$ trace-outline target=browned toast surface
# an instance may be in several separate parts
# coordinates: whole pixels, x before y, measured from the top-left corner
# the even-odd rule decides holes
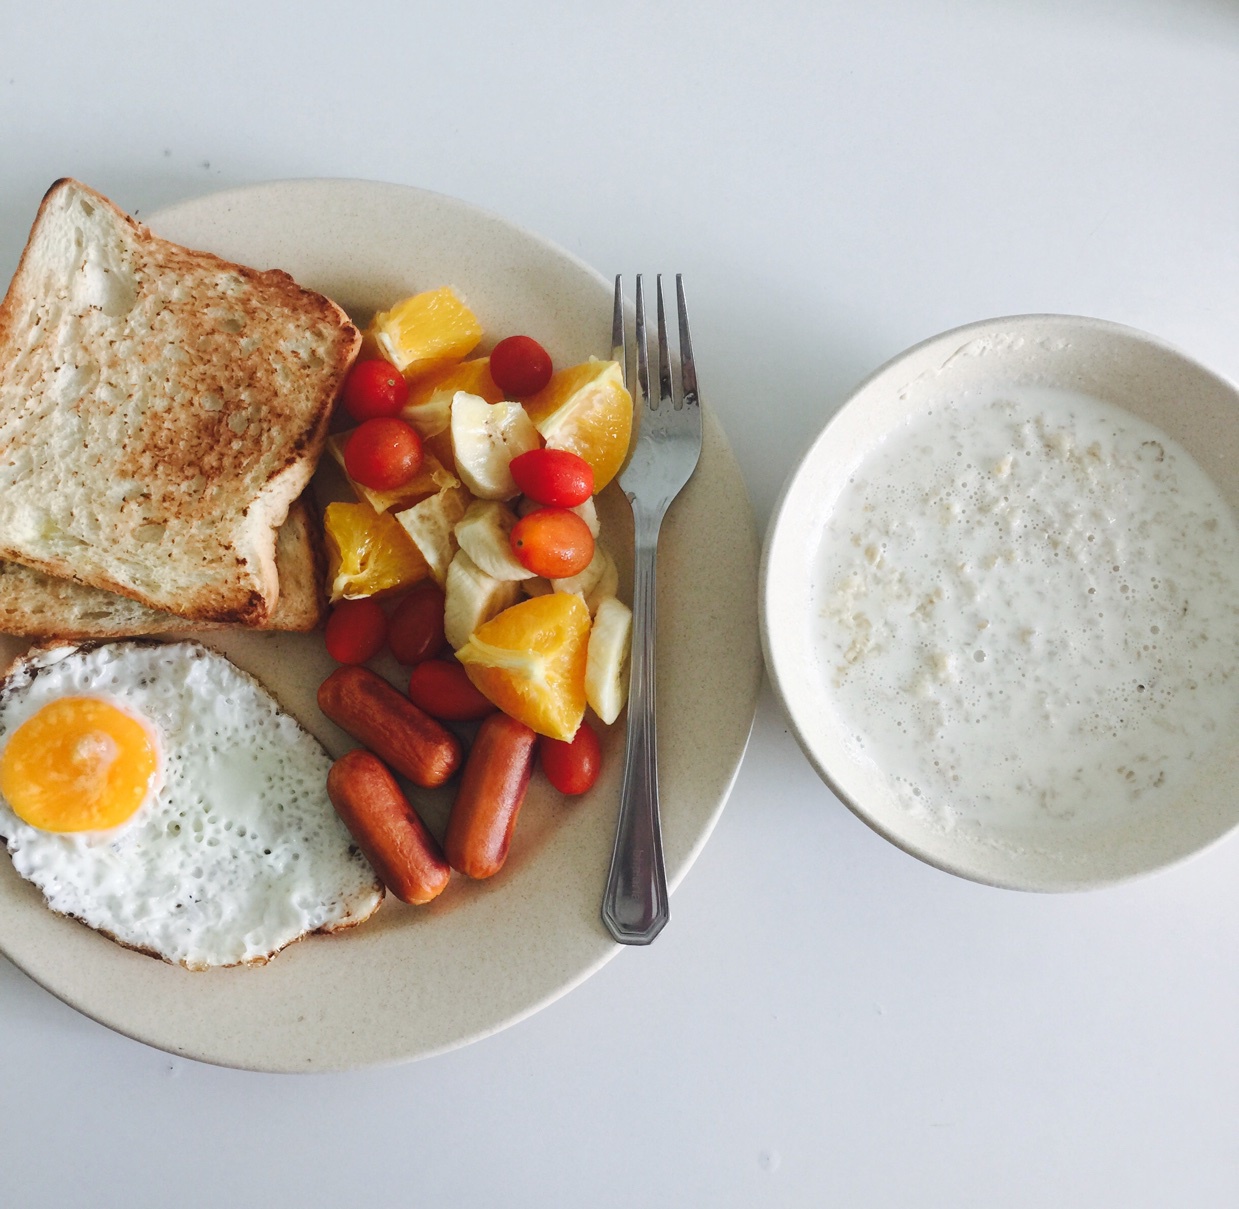
[[[190,621],[262,623],[279,595],[273,536],[318,463],[333,400],[361,340],[341,308],[277,270],[259,271],[162,240],[81,183],[65,179],[47,193],[0,313],[0,556],[57,577],[115,592]]]

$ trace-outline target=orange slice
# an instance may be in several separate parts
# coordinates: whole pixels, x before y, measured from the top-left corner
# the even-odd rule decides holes
[[[404,529],[389,512],[378,512],[366,503],[332,502],[325,509],[324,526],[329,556],[329,595],[331,602],[392,593],[408,587],[429,575],[428,565]]]
[[[596,492],[602,490],[618,472],[626,458],[631,436],[633,404],[617,362],[592,360],[558,371],[543,390],[524,401],[525,408],[549,448],[568,450],[582,457],[593,468]]]
[[[407,297],[387,311],[376,314],[371,327],[376,342],[385,357],[411,381],[452,362],[459,361],[475,348],[482,336],[482,327],[472,312],[452,287],[446,286]]]
[[[454,467],[454,459],[450,431],[451,401],[458,390],[481,397],[491,404],[502,401],[504,396],[491,377],[488,357],[469,360],[441,367],[428,373],[412,384],[407,402],[400,415],[418,430],[428,449],[434,452],[445,467]]]
[[[455,655],[476,687],[503,711],[540,734],[559,740],[572,740],[581,722],[586,707],[585,672],[591,618],[583,599],[573,594],[554,593],[532,598],[513,605],[479,627]]]

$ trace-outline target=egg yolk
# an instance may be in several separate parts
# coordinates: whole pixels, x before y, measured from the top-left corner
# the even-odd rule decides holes
[[[20,819],[35,827],[53,832],[75,832],[114,828],[129,819],[144,801],[154,781],[159,761],[152,734],[141,721],[106,701],[87,697],[66,697],[46,705],[15,730],[0,756],[0,792]]]

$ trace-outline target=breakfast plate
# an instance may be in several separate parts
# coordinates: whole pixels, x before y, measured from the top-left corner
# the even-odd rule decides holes
[[[46,908],[38,891],[0,859],[0,951],[51,993],[110,1028],[172,1053],[237,1068],[278,1072],[352,1068],[421,1058],[477,1040],[525,1017],[577,985],[619,951],[598,916],[617,815],[623,719],[604,736],[604,775],[583,799],[564,799],[538,777],[532,782],[506,866],[485,883],[458,878],[428,907],[408,907],[389,896],[376,917],[348,933],[307,938],[264,965],[193,973],[131,951]],[[256,267],[278,267],[337,301],[359,321],[413,291],[449,283],[459,288],[481,320],[489,342],[516,331],[536,335],[561,365],[608,353],[612,287],[599,274],[548,242],[455,199],[404,186],[338,179],[266,183],[181,203],[155,214],[148,223],[158,235]],[[718,423],[707,410],[700,468],[668,516],[660,542],[658,703],[664,838],[669,886],[678,886],[711,832],[733,783],[751,729],[762,668],[756,617],[758,543],[743,480]],[[335,756],[354,744],[316,708],[316,688],[333,668],[319,634],[231,633],[200,637],[259,679]],[[615,549],[624,595],[631,554],[626,502],[613,485],[599,500],[602,523]],[[451,799],[445,790],[414,798],[433,829],[441,829]],[[0,637],[0,658],[17,654],[24,643]]]

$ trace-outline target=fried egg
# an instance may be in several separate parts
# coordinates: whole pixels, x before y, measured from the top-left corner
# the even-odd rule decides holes
[[[120,642],[46,648],[19,661],[0,685],[0,827],[16,871],[42,891],[50,909],[76,918],[121,943],[193,969],[262,962],[304,934],[346,928],[367,918],[383,899],[382,887],[331,806],[325,788],[331,757],[253,678],[199,643]]]

